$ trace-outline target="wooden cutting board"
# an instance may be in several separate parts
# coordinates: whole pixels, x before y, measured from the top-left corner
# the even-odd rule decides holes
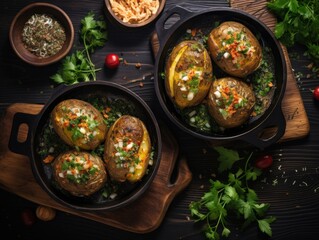
[[[160,225],[171,202],[177,194],[181,192],[191,181],[192,175],[189,169],[185,158],[179,155],[179,147],[174,137],[164,125],[161,125],[161,129],[163,142],[162,156],[158,172],[148,190],[137,200],[121,209],[112,211],[98,211],[88,212],[78,211],[61,205],[51,198],[38,184],[32,174],[29,157],[13,153],[8,149],[8,145],[12,124],[13,117],[16,112],[35,114],[39,113],[44,105],[16,103],[10,106],[0,123],[2,127],[0,134],[0,187],[6,190],[38,204],[50,207],[99,222],[124,230],[139,233],[146,233],[154,230]],[[26,139],[28,129],[22,124],[19,129],[18,140],[22,141]],[[176,162],[178,162],[177,167],[177,178],[175,182],[171,184],[170,179]]]
[[[308,135],[310,130],[310,126],[306,111],[298,88],[289,57],[287,50],[285,46],[281,45],[283,50],[286,62],[287,68],[287,81],[285,94],[282,103],[282,110],[285,117],[286,123],[286,129],[284,134],[278,142],[289,141],[303,138]],[[243,10],[255,16],[264,23],[273,31],[276,23],[276,19],[273,14],[268,11],[266,6],[267,0],[231,0],[230,3],[231,7],[234,8]],[[156,56],[160,47],[159,41],[156,33],[153,33],[151,37],[151,41],[153,53]],[[272,136],[273,130],[269,128],[269,130],[265,131],[263,136]],[[212,145],[216,145],[213,142]]]

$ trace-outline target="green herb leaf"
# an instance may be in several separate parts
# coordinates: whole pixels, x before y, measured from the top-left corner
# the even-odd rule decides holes
[[[285,25],[285,23],[283,22],[279,22],[281,23],[276,24],[274,34],[275,32],[275,36],[278,38],[281,38],[284,34],[286,30]]]
[[[270,226],[270,222],[271,223],[276,219],[272,217],[268,218],[259,220],[256,221],[258,221],[258,225],[260,230],[265,233],[269,236],[271,237],[272,235],[272,231]]]
[[[222,236],[227,237],[228,237],[231,232],[228,228],[224,227],[223,231],[222,232]]]
[[[312,54],[312,51],[315,46],[319,47],[319,32],[318,28],[319,20],[319,5],[317,1],[311,0],[305,0],[301,1],[295,0],[273,0],[267,3],[267,7],[277,16],[277,23],[275,27],[275,36],[285,45],[289,47],[294,45],[294,44],[298,43],[307,47],[307,52],[318,64],[319,60],[319,56],[317,50],[315,54]],[[309,48],[310,45],[313,48]]]
[[[218,160],[220,163],[218,170],[220,172],[224,172],[224,171],[232,168],[233,164],[237,161],[241,159],[239,156],[238,152],[233,150],[222,147],[214,147],[214,148],[219,154]]]
[[[290,0],[288,3],[288,7],[290,11],[295,13],[299,11],[298,10],[299,5],[297,0]]]
[[[83,40],[85,47],[89,52],[93,53],[95,48],[103,46],[107,40],[107,34],[106,29],[107,27],[105,22],[101,21],[95,20],[95,16],[93,12],[89,12],[81,21],[82,26],[81,31],[81,39]]]

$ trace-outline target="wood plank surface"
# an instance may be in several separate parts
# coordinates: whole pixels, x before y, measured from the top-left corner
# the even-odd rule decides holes
[[[154,30],[154,24],[145,29],[127,32],[107,22],[108,28],[108,41],[105,46],[97,50],[91,57],[95,66],[103,69],[96,74],[99,80],[116,82],[130,89],[143,98],[152,109],[158,119],[164,120],[177,141],[180,155],[187,156],[185,160],[192,175],[192,181],[170,202],[160,226],[150,232],[137,233],[125,230],[113,225],[105,224],[104,217],[102,222],[62,209],[56,212],[55,218],[50,221],[42,221],[37,218],[32,226],[26,226],[21,219],[21,214],[28,210],[34,213],[38,206],[38,202],[33,202],[34,196],[27,195],[31,198],[25,198],[24,186],[34,188],[33,184],[20,180],[13,186],[21,192],[13,192],[0,181],[0,216],[1,234],[9,239],[66,239],[125,240],[129,239],[144,240],[205,240],[204,223],[195,222],[190,215],[189,206],[190,202],[199,200],[210,189],[210,180],[224,179],[218,172],[217,153],[202,141],[186,134],[170,124],[155,97],[153,72],[154,68],[154,60],[149,38]],[[306,67],[313,62],[304,54],[304,48],[298,44],[288,49],[291,63],[295,71],[297,83],[310,125],[308,137],[281,142],[268,148],[261,154],[270,154],[273,158],[273,164],[250,187],[256,191],[261,202],[270,204],[267,216],[274,216],[277,220],[272,224],[273,240],[292,240],[296,239],[317,240],[319,233],[318,223],[319,171],[318,159],[319,149],[319,106],[309,90],[318,85],[318,75]],[[8,107],[15,103],[45,104],[56,90],[49,77],[57,71],[60,63],[43,68],[35,68],[18,60],[11,47],[8,38],[10,24],[16,13],[33,0],[17,1],[4,0],[0,2],[0,26],[2,34],[0,41],[1,52],[0,65],[1,74],[0,89],[0,116],[4,116]],[[98,15],[103,9],[103,1],[80,0],[76,2],[61,0],[46,0],[65,10],[72,20],[77,34],[79,31],[81,19],[91,10]],[[177,5],[182,5],[198,11],[212,7],[229,7],[229,0],[167,0],[165,10]],[[229,226],[232,232],[227,240],[264,240],[269,238],[258,231],[258,225],[254,224],[242,231],[235,225]],[[114,72],[103,68],[105,55],[112,52],[117,53],[127,61],[128,65],[121,64]],[[5,171],[15,168],[12,154],[6,164],[2,164],[7,147],[0,139],[0,177]],[[31,174],[29,159],[20,160],[15,175],[5,177],[6,181],[16,181],[16,174],[23,170]],[[265,0],[230,1],[248,9],[265,4]],[[73,50],[82,49],[78,33]],[[171,179],[174,187],[179,167],[175,167]],[[0,135],[9,132],[5,130],[12,125],[1,125]],[[140,222],[143,215],[137,212],[135,221]],[[43,196],[43,201],[51,204],[47,196]],[[136,68],[135,63],[140,63],[142,68]],[[149,225],[143,229],[151,229]],[[36,190],[30,192],[37,194]],[[180,158],[176,162],[182,162]]]
[[[184,157],[179,156],[179,148],[175,138],[165,126],[161,124],[161,129],[163,144],[162,156],[158,172],[148,190],[138,199],[129,205],[118,210],[108,211],[95,211],[87,212],[75,210],[64,206],[58,203],[49,196],[38,184],[31,171],[30,159],[28,157],[11,152],[8,147],[13,117],[16,112],[32,114],[38,114],[43,105],[17,103],[10,106],[7,110],[6,114],[2,119],[1,124],[4,128],[0,135],[1,142],[0,155],[0,177],[1,187],[22,197],[36,203],[96,221],[124,230],[139,233],[144,233],[152,231],[160,225],[171,202],[191,181],[192,175],[188,167]],[[170,180],[177,160],[178,158],[177,175],[177,180],[171,184]],[[28,132],[28,128],[20,128],[19,132],[18,139],[25,139]]]

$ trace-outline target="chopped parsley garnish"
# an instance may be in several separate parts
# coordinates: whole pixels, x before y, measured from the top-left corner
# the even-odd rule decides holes
[[[82,156],[78,156],[72,153],[68,155],[70,156],[63,156],[65,157],[63,162],[61,165],[61,169],[63,174],[65,174],[67,179],[71,182],[77,183],[79,184],[83,184],[87,183],[91,176],[95,174],[99,169],[88,159]]]
[[[182,116],[185,121],[191,126],[202,132],[210,133],[219,131],[219,129],[216,123],[214,122],[209,113],[206,105],[205,104],[201,104],[194,107],[187,108],[182,111]]]
[[[260,66],[252,76],[251,81],[256,98],[256,103],[254,107],[254,115],[257,116],[261,115],[265,110],[270,102],[269,95],[274,86],[275,78],[274,73],[273,58],[271,54],[271,49],[267,48],[264,48],[263,53],[263,58]]]

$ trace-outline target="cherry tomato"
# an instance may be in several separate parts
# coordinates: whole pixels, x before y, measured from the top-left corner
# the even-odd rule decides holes
[[[271,166],[273,162],[273,159],[271,155],[261,155],[263,156],[259,156],[255,161],[255,167],[261,169],[265,169]]]
[[[120,63],[120,59],[118,55],[113,53],[109,53],[111,54],[106,55],[105,60],[105,66],[110,69],[114,69],[118,67]]]
[[[27,208],[28,209],[24,209],[21,213],[21,219],[24,225],[27,226],[31,226],[36,222],[36,218],[35,214],[31,209]]]
[[[317,88],[316,86],[312,92],[313,92],[313,96],[318,102],[319,100],[319,86],[317,86]]]

